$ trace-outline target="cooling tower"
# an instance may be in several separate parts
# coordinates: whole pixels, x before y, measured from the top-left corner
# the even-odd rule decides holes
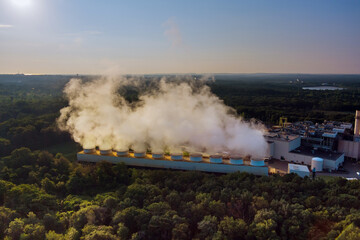
[[[243,158],[239,155],[231,155],[230,158],[230,164],[238,165],[242,165],[243,163]]]
[[[202,154],[200,153],[194,153],[190,154],[190,161],[197,162],[201,162],[202,160]]]
[[[155,159],[163,159],[164,155],[163,152],[153,152],[152,154],[152,158]]]
[[[137,158],[144,158],[146,156],[146,152],[140,151],[134,151],[134,157]]]
[[[182,160],[183,158],[183,154],[181,153],[172,153],[171,156],[171,160]]]
[[[84,148],[83,150],[85,154],[91,154],[95,152],[95,148]]]
[[[128,156],[129,152],[128,149],[119,149],[121,150],[117,150],[117,156],[120,157]]]
[[[215,155],[210,155],[209,159],[210,161],[210,163],[222,163],[222,156],[217,154],[213,154]]]
[[[110,149],[100,149],[100,154],[103,155],[108,155],[112,153],[112,150]]]
[[[265,163],[263,159],[251,159],[251,161],[250,165],[255,166],[265,166]]]

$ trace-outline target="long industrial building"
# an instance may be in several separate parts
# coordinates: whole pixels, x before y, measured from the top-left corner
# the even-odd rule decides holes
[[[81,162],[98,162],[104,160],[115,164],[119,163],[123,163],[129,166],[140,167],[144,167],[164,169],[190,170],[219,173],[248,172],[257,175],[268,175],[268,167],[263,160],[259,160],[243,158],[239,156],[232,156],[226,158],[220,155],[211,155],[208,157],[204,157],[200,154],[190,154],[189,157],[185,157],[181,154],[164,155],[163,153],[159,153],[147,154],[143,152],[126,152],[128,151],[115,152],[111,150],[102,150],[98,151],[94,149],[84,149],[84,151],[79,152],[77,155],[77,160]]]

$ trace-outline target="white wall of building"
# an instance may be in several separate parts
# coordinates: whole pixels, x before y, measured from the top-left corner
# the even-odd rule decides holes
[[[288,153],[291,151],[299,147],[301,143],[301,139],[302,138],[298,137],[293,140],[286,140],[275,138],[270,140],[274,143],[273,158],[280,159],[284,158],[288,162],[290,157],[291,159],[291,153]]]
[[[351,141],[347,140],[340,140],[338,146],[338,151],[340,152],[344,152],[346,157],[349,157],[354,158],[358,160],[360,157],[360,142]]]

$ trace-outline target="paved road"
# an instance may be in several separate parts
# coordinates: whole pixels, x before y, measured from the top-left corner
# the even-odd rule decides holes
[[[355,178],[360,179],[360,176],[356,173],[359,172],[360,174],[360,164],[359,162],[355,163],[351,161],[345,160],[344,165],[344,169],[348,171],[348,173],[339,173],[341,172],[327,173],[328,172],[317,173],[317,175],[322,176],[337,176],[347,178]]]

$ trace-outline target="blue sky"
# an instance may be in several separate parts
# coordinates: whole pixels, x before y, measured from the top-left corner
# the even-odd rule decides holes
[[[109,0],[103,1],[85,0],[0,0],[0,73],[78,73],[85,74],[122,73],[254,73],[262,72],[275,73],[360,73],[360,0],[271,0],[215,1],[204,0],[182,1],[125,1]]]

